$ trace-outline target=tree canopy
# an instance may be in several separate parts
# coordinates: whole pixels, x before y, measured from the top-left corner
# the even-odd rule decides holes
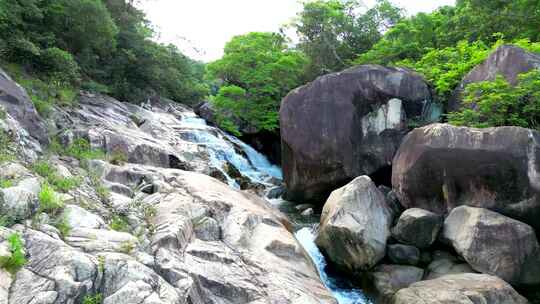
[[[264,33],[255,32],[235,37],[225,45],[223,58],[207,65],[207,78],[222,85],[213,100],[213,104],[216,108],[220,124],[231,132],[238,133],[240,127],[246,125],[257,130],[275,131],[278,127],[278,113],[281,100],[289,91],[304,83],[304,70],[307,60],[303,53],[288,48],[284,37],[276,33]]]
[[[184,103],[196,103],[207,94],[207,89],[203,84],[202,78],[204,69],[201,64],[186,57],[173,45],[162,45],[151,40],[154,33],[144,14],[130,3],[122,0],[3,0],[0,4],[0,53],[5,61],[22,65],[26,71],[57,85],[81,87],[85,89],[108,93],[122,100],[137,102],[156,95],[167,97]]]

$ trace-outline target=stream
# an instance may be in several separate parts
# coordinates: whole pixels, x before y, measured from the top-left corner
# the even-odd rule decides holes
[[[192,130],[190,141],[205,146],[208,152],[211,164],[223,173],[231,187],[239,189],[238,183],[224,169],[227,164],[234,166],[237,170],[253,182],[272,187],[271,179],[282,180],[281,168],[270,163],[265,156],[237,138],[208,125],[205,120],[195,115],[183,117],[182,122],[183,126]],[[268,201],[288,216],[295,227],[295,236],[302,246],[306,249],[317,268],[322,282],[333,294],[339,304],[371,304],[361,290],[347,284],[346,280],[328,274],[326,270],[327,261],[315,244],[315,233],[319,220],[319,215],[307,216],[302,216],[293,203],[280,199],[273,199]]]

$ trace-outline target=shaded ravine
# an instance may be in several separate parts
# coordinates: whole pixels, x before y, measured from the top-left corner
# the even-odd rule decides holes
[[[205,120],[195,116],[185,116],[182,121],[183,126],[192,130],[190,141],[206,145],[208,150],[211,164],[218,169],[225,175],[230,186],[239,189],[237,182],[229,176],[224,167],[226,163],[233,165],[240,173],[247,177],[253,182],[271,186],[269,179],[282,179],[282,173],[279,167],[270,163],[265,156],[235,137],[225,133],[217,132],[206,124]],[[304,216],[295,208],[294,204],[280,199],[275,199],[270,202],[289,217],[295,226],[295,236],[308,253],[316,266],[322,282],[329,289],[340,304],[367,304],[371,303],[364,295],[361,290],[347,286],[347,282],[341,278],[330,276],[325,269],[327,264],[325,258],[315,244],[315,230],[318,220],[318,216]],[[239,147],[242,153],[238,152]]]

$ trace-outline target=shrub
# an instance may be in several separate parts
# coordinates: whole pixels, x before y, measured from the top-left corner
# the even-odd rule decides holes
[[[56,213],[56,212],[64,207],[64,205],[53,189],[48,183],[44,183],[40,192],[38,196],[40,204],[40,212],[52,213]]]
[[[97,82],[90,80],[86,81],[84,81],[81,85],[81,90],[92,92],[92,93],[109,94],[111,93],[111,89],[107,86]]]
[[[105,154],[102,150],[96,149],[91,148],[90,144],[87,139],[80,138],[77,139],[67,147],[63,153],[69,156],[76,158],[81,161],[93,159],[105,159]]]
[[[69,223],[68,220],[67,216],[65,214],[61,216],[60,216],[53,222],[53,226],[57,228],[59,231],[61,236],[64,238],[68,236],[72,228]]]
[[[439,98],[446,100],[468,72],[477,65],[486,59],[490,52],[490,48],[481,42],[469,43],[463,40],[457,46],[431,50],[418,61],[413,63],[407,60],[395,63],[396,65],[407,66],[424,75],[428,81],[432,83]]]
[[[6,132],[2,130],[0,130],[0,163],[6,162],[14,159],[14,151],[12,151],[12,150],[15,145],[13,145],[13,141],[10,135]]]
[[[102,302],[102,294],[98,293],[97,293],[93,295],[86,295],[83,300],[83,303],[81,304],[101,304]]]
[[[90,183],[94,188],[99,198],[102,202],[107,202],[109,198],[110,194],[110,192],[108,188],[104,185],[98,173],[94,171],[90,170],[89,170],[88,174],[90,181]]]
[[[537,88],[540,87],[540,71],[535,70],[519,75],[518,84],[514,87],[506,81],[502,76],[498,76],[494,81],[489,81],[473,83],[466,87],[461,111],[448,114],[449,122],[453,124],[474,127],[511,126],[517,126],[536,129],[540,129],[540,93]]]
[[[112,218],[110,226],[111,229],[116,231],[123,232],[128,232],[129,230],[129,224],[125,216],[118,215],[114,215]]]
[[[13,180],[7,179],[0,179],[0,188],[9,188],[14,186],[14,184]]]
[[[80,80],[79,66],[71,54],[63,50],[56,47],[48,48],[41,52],[40,59],[40,68],[45,72],[47,76],[62,83],[78,83]]]
[[[9,244],[11,254],[8,256],[0,256],[0,267],[13,274],[14,274],[21,268],[26,264],[27,260],[24,254],[24,250],[21,238],[18,234],[14,233],[8,236],[7,240]]]
[[[52,186],[56,190],[62,192],[68,192],[73,189],[79,186],[81,182],[80,179],[73,177],[65,178],[60,176],[55,168],[53,167],[46,161],[41,160],[35,163],[32,167],[34,172],[43,177],[46,178],[48,184]]]

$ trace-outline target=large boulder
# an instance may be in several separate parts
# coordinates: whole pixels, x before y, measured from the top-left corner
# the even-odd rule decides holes
[[[371,286],[368,287],[368,291],[372,290],[379,303],[389,303],[395,293],[401,289],[406,288],[412,284],[422,280],[424,270],[420,268],[412,266],[392,265],[379,265],[370,272],[368,276],[371,282]]]
[[[462,206],[453,210],[445,221],[442,236],[443,240],[451,244],[455,249],[467,262],[476,271],[497,276],[512,284],[521,285],[540,284],[540,259],[539,252],[540,248],[533,228],[528,225],[486,209]]]
[[[437,279],[418,282],[413,284],[407,288],[399,290],[394,297],[393,304],[415,304],[419,303],[428,304],[467,304],[478,303],[501,304],[528,304],[527,300],[516,292],[509,284],[499,278],[483,274],[460,274],[458,275],[448,275]]]
[[[367,176],[360,176],[345,186],[332,192],[323,209],[321,217],[319,234],[316,239],[316,243],[331,262],[341,269],[354,273],[370,269],[386,255],[386,242],[390,234],[390,227],[393,219],[391,211],[386,204],[384,195]]]
[[[26,91],[20,85],[15,82],[0,68],[0,104],[10,116],[16,120],[33,138],[44,144],[48,143],[49,139],[48,140],[47,128],[44,122],[39,115]]]
[[[428,86],[421,76],[405,69],[384,67],[376,65],[365,65],[352,68],[339,73],[326,75],[305,86],[298,88],[287,95],[282,102],[280,113],[280,122],[282,145],[282,163],[288,199],[298,201],[313,201],[319,203],[323,202],[331,191],[345,184],[360,175],[370,175],[390,165],[394,154],[408,128],[408,120],[418,118],[427,108],[431,95]]]
[[[449,102],[449,111],[456,111],[460,108],[462,100],[462,94],[468,84],[485,81],[493,81],[498,75],[502,75],[509,83],[514,85],[517,83],[519,74],[525,73],[531,70],[540,68],[540,55],[527,51],[519,47],[510,45],[503,45],[498,48],[481,64],[477,66],[467,74],[459,85],[455,90],[452,97]]]
[[[393,263],[403,265],[417,265],[420,260],[420,250],[413,246],[398,244],[394,244],[392,245],[388,245],[387,253],[388,257]]]
[[[418,207],[440,214],[445,214],[457,206],[466,205],[490,209],[540,228],[540,223],[537,219],[540,215],[540,202],[538,196],[540,189],[540,133],[532,130],[516,127],[506,127],[479,129],[452,126],[447,124],[435,124],[416,129],[407,135],[396,155],[393,162],[392,183],[401,203],[407,208]]]
[[[396,225],[392,230],[392,236],[400,242],[406,244],[418,247],[419,248],[427,248],[435,241],[442,226],[442,218],[441,216],[429,211],[417,208],[411,208],[401,214]]]

